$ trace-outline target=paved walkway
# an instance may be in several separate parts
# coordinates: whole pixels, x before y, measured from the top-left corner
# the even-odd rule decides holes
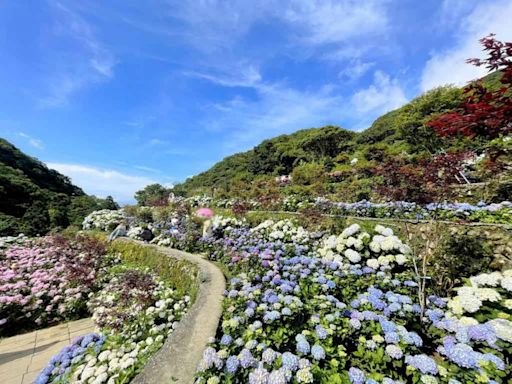
[[[197,265],[199,270],[199,292],[193,305],[181,320],[159,351],[152,356],[141,373],[133,379],[132,384],[146,384],[179,383],[188,384],[193,383],[198,364],[207,345],[209,338],[215,336],[222,311],[223,294],[225,289],[225,281],[223,273],[213,264],[200,256],[169,248],[153,246],[160,252],[170,257],[189,261]]]
[[[0,384],[27,384],[32,383],[39,373],[46,365],[52,356],[59,352],[62,348],[70,343],[71,339],[94,331],[94,326],[91,318],[70,322],[20,335],[2,339],[0,341]]]

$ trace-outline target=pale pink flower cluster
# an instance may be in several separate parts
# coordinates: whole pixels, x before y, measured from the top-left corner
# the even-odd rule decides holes
[[[68,318],[80,316],[84,309],[87,296],[93,286],[89,282],[94,279],[102,263],[96,260],[100,256],[96,250],[89,252],[88,257],[84,258],[82,254],[75,253],[83,247],[77,245],[77,240],[66,241],[48,236],[35,243],[28,243],[23,246],[13,246],[0,255],[0,335],[6,332],[9,327],[8,332],[24,327],[28,327],[56,322]]]

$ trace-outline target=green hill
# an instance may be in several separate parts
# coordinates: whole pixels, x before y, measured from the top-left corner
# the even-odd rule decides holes
[[[0,138],[0,236],[14,234],[21,231],[27,234],[42,234],[53,228],[65,227],[72,223],[76,224],[80,223],[84,216],[93,210],[115,205],[112,199],[104,200],[87,195],[78,187],[72,184],[69,178],[54,170],[50,169],[40,161],[25,154],[5,139]]]
[[[175,187],[175,192],[185,195],[204,193],[221,197],[255,197],[262,192],[262,188],[270,189],[269,182],[279,175],[292,175],[295,186],[286,188],[285,193],[316,194],[336,194],[339,198],[353,200],[372,197],[372,189],[377,181],[371,171],[381,163],[399,159],[406,162],[414,163],[436,152],[464,149],[480,152],[484,151],[487,143],[473,139],[440,139],[425,123],[437,115],[455,109],[463,100],[462,88],[447,86],[434,89],[418,97],[407,104],[380,117],[367,129],[361,132],[353,132],[338,127],[330,126],[320,128],[304,129],[288,135],[283,135],[264,141],[249,151],[235,154],[224,159],[208,170],[188,179]],[[486,85],[494,88],[499,86],[499,73],[494,73],[483,79]],[[327,175],[336,175],[335,183]]]

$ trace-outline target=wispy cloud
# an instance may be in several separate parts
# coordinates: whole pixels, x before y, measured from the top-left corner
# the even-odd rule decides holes
[[[154,178],[132,175],[113,170],[98,168],[86,165],[78,164],[61,163],[47,162],[48,167],[56,170],[71,178],[72,182],[84,189],[88,193],[101,197],[105,197],[108,195],[112,195],[116,201],[123,203],[133,202],[134,193],[149,184],[157,182]]]
[[[157,169],[145,166],[137,165],[133,168],[143,171],[153,173],[161,173],[161,171]]]
[[[346,42],[359,36],[364,36],[377,31],[384,31],[388,25],[386,1],[370,0],[359,1],[355,0],[335,1],[317,1],[299,0],[291,2],[291,7],[285,10],[284,18],[293,25],[297,27],[302,41],[314,45],[320,45]]]
[[[342,115],[343,98],[335,93],[332,86],[327,85],[315,90],[300,90],[290,87],[283,83],[261,83],[253,86],[258,96],[256,100],[252,100],[236,97],[225,103],[212,104],[206,109],[207,119],[202,123],[206,129],[214,131],[222,131],[227,137],[225,146],[228,153],[236,149],[246,148],[265,138],[284,133],[291,132],[299,128],[327,124],[338,124]]]
[[[457,42],[454,46],[447,50],[433,53],[423,69],[420,85],[422,90],[426,91],[437,86],[448,84],[462,85],[469,81],[487,74],[486,68],[465,64],[466,59],[474,57],[482,57],[482,51],[478,40],[490,33],[496,33],[499,40],[512,41],[512,28],[510,27],[512,18],[512,2],[505,0],[494,2],[482,1],[467,15],[467,3],[460,12],[466,17],[461,18],[453,14],[449,15],[451,22],[457,24],[456,32]],[[453,0],[448,2],[452,4]]]
[[[23,138],[27,140],[29,144],[35,148],[39,149],[43,149],[44,147],[43,143],[42,141],[31,136],[22,132],[18,132],[18,136]]]
[[[339,73],[339,77],[352,82],[356,81],[368,72],[371,68],[375,66],[375,62],[365,62],[359,59],[353,59],[347,63],[345,68]]]
[[[208,73],[193,71],[185,71],[184,74],[188,76],[194,77],[206,80],[225,87],[249,87],[249,88],[257,86],[262,81],[262,77],[258,69],[251,64],[247,65],[237,65],[237,68],[231,68],[227,74],[225,69],[222,73]]]
[[[37,105],[42,108],[56,107],[68,104],[72,95],[91,84],[100,82],[111,78],[114,74],[114,67],[117,61],[112,52],[98,39],[92,26],[77,12],[58,1],[50,1],[54,16],[52,34],[48,36],[50,45],[59,42],[70,42],[70,48],[60,50],[59,55],[50,55],[49,72],[46,79],[47,85],[46,94],[38,99]]]
[[[153,138],[149,140],[148,143],[150,146],[161,146],[170,144],[169,141],[156,138]]]

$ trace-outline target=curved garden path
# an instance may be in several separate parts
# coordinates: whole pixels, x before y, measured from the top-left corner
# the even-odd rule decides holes
[[[215,336],[222,309],[222,303],[225,286],[224,275],[217,267],[200,256],[173,249],[151,245],[137,241],[136,243],[154,248],[166,256],[191,262],[198,266],[199,289],[195,302],[157,353],[151,357],[144,369],[132,382],[138,384],[187,383],[193,383],[197,365],[208,342],[209,338]],[[71,339],[94,331],[94,323],[88,318],[0,340],[0,384],[21,384],[32,383],[39,373],[46,365],[50,358],[71,342]],[[122,241],[133,241],[124,238]]]
[[[195,255],[170,248],[145,244],[153,247],[166,256],[189,261],[198,266],[199,289],[195,302],[179,323],[172,334],[168,337],[161,349],[149,360],[144,369],[131,383],[140,384],[184,383],[189,384],[194,382],[194,376],[203,351],[207,345],[209,338],[215,336],[222,311],[222,304],[225,287],[224,275],[219,268],[199,255]]]
[[[71,343],[72,338],[94,332],[94,324],[90,318],[61,324],[51,327],[3,339],[0,340],[0,383],[5,384],[28,384],[33,382],[40,372],[47,364],[51,357],[56,354],[65,346]]]

